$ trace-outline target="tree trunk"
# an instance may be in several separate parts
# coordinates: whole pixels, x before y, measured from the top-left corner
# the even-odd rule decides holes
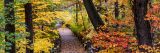
[[[123,4],[121,6],[122,10],[122,14],[121,14],[123,19],[124,17],[125,19],[125,14],[126,16],[125,12],[126,8],[125,10],[125,5]]]
[[[152,4],[153,0],[149,0],[149,7],[152,8],[153,7]]]
[[[114,8],[115,13],[114,11],[115,14],[115,17],[118,21],[119,19],[119,5],[118,0],[116,0],[116,2],[114,4],[115,10]],[[115,25],[116,30],[114,31],[118,31],[119,29],[118,30],[119,24],[117,22]]]
[[[6,23],[5,27],[5,31],[9,32],[10,35],[14,33],[15,31],[15,26],[14,22],[15,24],[14,10],[14,0],[4,0],[5,13],[4,16],[5,14]],[[11,46],[7,46],[6,44],[6,47],[5,52],[14,53],[15,53],[15,40],[8,40],[11,39],[15,39],[15,38],[14,34],[12,37],[5,36],[5,41],[12,44]],[[7,47],[11,47],[11,49],[7,49]]]
[[[76,23],[78,26],[78,13],[79,15],[78,11],[79,3],[78,2],[80,1],[76,0]]]
[[[139,45],[148,45],[152,46],[152,42],[153,38],[150,31],[151,31],[151,27],[149,21],[145,20],[144,19],[148,9],[147,10],[148,0],[134,0],[133,2],[133,6],[132,10],[134,14],[134,18],[135,22],[136,32]]]
[[[33,36],[34,34],[32,20],[32,7],[31,3],[28,3],[24,5],[25,9],[25,21],[26,27],[26,31],[30,33],[30,36],[26,38],[30,40],[30,41],[27,45],[31,46],[31,45],[33,42]],[[26,53],[33,53],[33,50],[28,48],[27,46],[26,51]]]
[[[119,7],[118,0],[116,0],[115,5],[115,18],[118,19],[119,15]]]
[[[95,8],[93,3],[92,0],[83,0],[84,5],[88,14],[89,18],[91,21],[91,22],[93,25],[96,31],[99,31],[101,29],[97,29],[101,26],[104,25],[104,24],[98,13]]]

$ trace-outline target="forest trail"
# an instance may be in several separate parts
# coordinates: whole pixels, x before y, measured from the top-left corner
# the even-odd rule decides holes
[[[72,31],[68,28],[58,28],[59,33],[62,39],[61,48],[61,53],[87,53],[85,50],[85,49],[80,42],[77,37],[75,37]]]

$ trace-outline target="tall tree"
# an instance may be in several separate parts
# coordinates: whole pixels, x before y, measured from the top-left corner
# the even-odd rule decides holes
[[[121,5],[122,11],[122,15],[121,13],[123,19],[125,16],[125,5],[123,4]]]
[[[104,25],[104,24],[97,11],[96,10],[96,9],[92,1],[93,0],[83,0],[83,2],[87,12],[92,24],[93,24],[94,27],[96,31],[97,31],[101,30],[96,28],[98,28],[102,25]]]
[[[132,10],[134,14],[134,18],[135,22],[136,32],[139,45],[145,45],[143,44],[152,46],[152,42],[153,38],[150,31],[151,31],[151,27],[149,21],[145,20],[144,19],[146,15],[148,8],[147,10],[148,6],[147,8],[149,0],[135,0],[131,1],[133,2]]]
[[[118,18],[119,16],[119,7],[118,0],[116,0],[115,5],[115,18]]]
[[[15,31],[15,23],[14,25],[15,20],[14,13],[14,0],[4,0],[5,13],[4,16],[5,14],[6,23],[5,27],[5,31],[9,32],[10,35],[14,33]],[[16,38],[15,37],[13,34],[11,37],[7,36],[5,36],[5,41],[12,44],[11,46],[7,46],[6,44],[6,47],[5,52],[14,53],[15,53],[15,41],[13,40],[9,40],[12,39]],[[11,49],[8,49],[6,48],[11,47]],[[9,39],[9,38],[10,38],[11,39]]]
[[[119,20],[118,16],[119,18],[119,4],[118,0],[116,0],[116,2],[114,4],[115,10],[114,8],[115,13],[114,11],[115,15],[115,17],[118,21]],[[116,30],[114,31],[118,31],[119,29],[118,30],[119,24],[117,22],[115,26]]]
[[[32,20],[32,7],[31,3],[28,3],[24,5],[25,9],[25,21],[26,27],[26,31],[30,33],[30,36],[26,38],[30,40],[30,42],[28,44],[30,47],[33,42],[33,36],[34,34]],[[33,50],[28,48],[26,48],[26,53],[33,53]]]

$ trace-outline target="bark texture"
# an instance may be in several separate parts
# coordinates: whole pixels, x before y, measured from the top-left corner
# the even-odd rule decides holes
[[[33,42],[33,36],[34,34],[32,20],[32,4],[30,3],[28,3],[24,5],[25,9],[25,21],[26,27],[26,31],[30,33],[30,36],[26,38],[30,40],[30,42],[28,44],[30,47]],[[33,53],[33,50],[28,48],[26,48],[26,53]]]
[[[92,1],[93,0],[83,0],[84,5],[88,14],[89,18],[91,21],[91,22],[93,25],[96,31],[99,31],[101,29],[96,29],[99,27],[103,25],[104,25],[104,24],[97,11],[96,10],[96,9]]]
[[[139,45],[144,45],[144,44],[152,46],[152,42],[153,38],[151,33],[150,30],[151,32],[151,27],[149,21],[145,20],[144,19],[147,13],[148,8],[147,10],[147,8],[149,0],[134,0],[133,3],[133,8],[132,8],[134,15],[135,24],[137,37]]]

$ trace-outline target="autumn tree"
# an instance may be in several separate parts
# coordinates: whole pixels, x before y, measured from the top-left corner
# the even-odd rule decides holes
[[[96,9],[92,1],[93,0],[83,0],[83,2],[87,12],[92,24],[93,24],[94,27],[96,31],[99,31],[99,29],[96,29],[99,27],[103,25],[104,25],[104,24],[100,16],[96,10]]]
[[[12,44],[8,46],[7,44],[6,47],[5,52],[14,53],[15,53],[15,40],[14,42],[15,37],[14,34],[15,30],[15,26],[14,22],[15,24],[14,10],[14,0],[4,0],[5,14],[4,13],[6,21],[5,30],[6,31],[8,32],[10,36],[5,36],[5,39],[6,43],[10,43]],[[8,49],[8,47],[9,47],[9,48]],[[12,49],[9,49],[10,48]]]
[[[28,44],[30,47],[33,42],[33,36],[34,34],[32,20],[32,7],[31,3],[28,3],[24,5],[25,9],[25,21],[26,27],[26,31],[30,33],[30,36],[26,38],[30,40],[30,42]],[[33,50],[32,50],[28,48],[26,49],[26,53],[33,53]]]
[[[119,16],[119,8],[118,4],[119,6],[118,0],[116,0],[115,5],[114,3],[115,9],[115,18],[118,18]]]
[[[134,16],[136,31],[137,37],[139,45],[148,45],[152,46],[152,42],[153,38],[151,33],[150,30],[151,32],[151,27],[149,21],[145,20],[144,19],[147,13],[148,8],[147,10],[148,6],[147,8],[149,0],[133,0],[133,4],[132,9]]]

